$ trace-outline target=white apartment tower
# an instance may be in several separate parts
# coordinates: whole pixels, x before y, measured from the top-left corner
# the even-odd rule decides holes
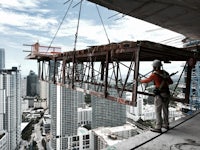
[[[51,84],[50,85],[50,90],[51,88],[50,95],[51,119],[51,133],[52,137],[51,142],[51,146],[53,149],[57,149],[61,150],[64,149],[68,149],[69,145],[68,138],[72,136],[77,135],[78,124],[77,111],[77,102],[78,92],[75,91],[59,85]]]
[[[78,133],[78,104],[83,105],[84,100],[84,96],[83,93],[75,91],[71,89],[64,86],[59,85],[52,82],[52,78],[54,74],[53,72],[54,70],[56,75],[58,71],[58,69],[54,69],[54,67],[59,68],[59,64],[57,64],[57,62],[55,67],[55,62],[50,62],[50,66],[49,77],[50,81],[49,88],[49,99],[51,119],[51,147],[52,149],[61,150],[71,149],[77,147],[78,145],[71,143],[77,143],[79,138]],[[83,71],[82,66],[82,64],[78,64],[76,67],[76,73],[80,74],[79,78],[81,79],[81,73],[79,73]],[[85,148],[88,147],[87,142],[85,146]]]
[[[91,97],[92,113],[92,129],[94,129],[100,127],[112,127],[124,125],[126,122],[126,106],[122,104],[120,104],[114,101],[106,100],[108,99],[98,98],[93,96]]]
[[[2,129],[8,132],[8,149],[10,150],[14,150],[18,148],[21,138],[21,98],[20,94],[21,80],[21,76],[19,70],[18,71],[16,67],[11,68],[13,69],[6,69],[0,70],[0,98],[1,96],[0,102],[0,106],[1,110],[0,117],[1,119],[0,128],[4,127]]]

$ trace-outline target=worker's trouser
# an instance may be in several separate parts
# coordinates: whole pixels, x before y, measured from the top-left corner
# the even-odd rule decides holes
[[[169,104],[170,94],[166,92],[167,93],[161,93],[160,95],[156,95],[154,99],[155,110],[156,118],[156,123],[155,128],[157,129],[161,129],[163,125],[163,127],[168,127],[169,125],[169,116],[168,118],[169,113],[168,108]],[[163,113],[163,118],[162,115],[162,111]]]

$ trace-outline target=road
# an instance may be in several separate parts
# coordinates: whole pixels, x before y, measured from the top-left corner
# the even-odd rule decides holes
[[[42,119],[41,118],[37,124],[34,124],[34,130],[32,131],[31,138],[29,142],[27,141],[22,140],[20,148],[20,150],[24,150],[25,145],[27,148],[33,144],[33,142],[34,140],[37,144],[39,150],[44,150],[44,147],[42,145],[42,139],[43,139],[40,128],[41,128]]]
[[[34,131],[36,131],[32,134],[34,134],[34,138],[33,138],[35,142],[36,140],[38,148],[40,150],[44,150],[44,147],[42,145],[42,139],[43,139],[40,128],[41,128],[42,119],[40,119],[38,123],[34,125]]]

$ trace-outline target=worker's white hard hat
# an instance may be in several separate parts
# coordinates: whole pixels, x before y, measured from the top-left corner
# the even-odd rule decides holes
[[[161,61],[156,59],[153,61],[153,62],[152,66],[155,67],[161,67],[162,65]]]

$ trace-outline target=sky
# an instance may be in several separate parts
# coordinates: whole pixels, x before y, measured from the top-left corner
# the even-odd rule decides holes
[[[80,7],[80,0],[58,0],[54,1],[50,0],[0,0],[0,39],[1,43],[0,48],[5,48],[6,65],[6,69],[9,69],[14,66],[19,67],[23,76],[27,76],[31,69],[37,73],[37,64],[36,60],[28,60],[24,58],[30,53],[25,51],[30,51],[31,47],[23,45],[26,44],[30,45],[38,42],[44,46],[52,46],[61,47],[62,52],[74,50],[75,34],[78,33],[76,45],[76,50],[88,48],[86,46],[108,44],[108,40],[105,33],[107,33],[110,42],[119,42],[127,40],[133,41],[142,40],[148,40],[174,46],[181,47],[181,41],[185,37],[182,35],[177,33],[160,27],[135,18],[124,15],[87,1],[83,1],[81,9],[79,27],[78,24],[78,19]],[[180,66],[184,63],[182,62],[178,62],[174,64],[165,65],[166,69],[172,69],[168,72],[181,71]],[[140,69],[149,71],[150,63],[140,66]],[[102,24],[101,19],[103,20],[104,28]],[[99,18],[98,9],[101,17]],[[76,31],[78,26],[78,32]],[[62,19],[66,16],[64,20]]]

